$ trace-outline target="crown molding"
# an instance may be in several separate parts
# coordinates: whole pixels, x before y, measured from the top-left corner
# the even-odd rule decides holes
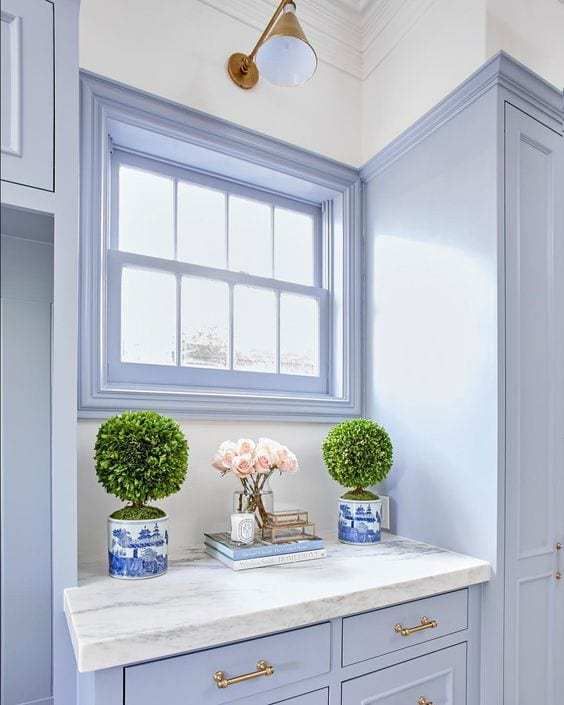
[[[440,102],[367,162],[360,170],[361,178],[364,182],[370,181],[439,128],[494,87],[504,89],[521,100],[542,115],[547,124],[560,134],[564,133],[564,92],[556,88],[505,52],[500,51],[484,64]]]
[[[364,80],[395,48],[412,28],[437,0],[309,0],[299,4],[299,18],[307,35],[318,54],[320,60],[360,80]],[[276,4],[274,0],[232,0],[228,3],[223,0],[198,0],[204,4],[257,31],[257,38],[269,20]]]

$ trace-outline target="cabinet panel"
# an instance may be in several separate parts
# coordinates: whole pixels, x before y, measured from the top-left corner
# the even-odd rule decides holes
[[[51,246],[10,238],[10,248],[2,247],[2,266],[14,267],[22,262],[30,263],[34,249],[35,267],[27,274],[22,270],[17,291],[16,282],[2,282],[1,339],[1,535],[1,700],[2,705],[22,705],[26,703],[48,703],[52,693],[51,600],[51,487],[50,444],[51,305],[52,250]],[[29,284],[37,277],[44,283],[34,290]]]
[[[3,180],[53,191],[54,141],[54,89],[53,4],[47,0],[3,0],[0,18],[2,63],[1,68],[1,153],[1,176]]]
[[[156,702],[165,702],[169,705],[218,705],[271,690],[329,672],[331,667],[330,652],[330,641],[331,627],[329,623],[310,627],[163,660],[125,668],[125,705],[152,705]],[[262,676],[220,688],[214,680],[214,672],[222,671],[226,679],[253,672],[261,659],[274,667],[273,675]]]
[[[466,589],[428,598],[346,618],[343,621],[343,665],[348,665],[379,656],[458,631],[466,629],[468,625],[468,594]],[[417,627],[426,618],[433,626],[420,630],[413,631],[409,628]],[[404,634],[395,629],[397,625],[410,629],[410,633]]]
[[[427,702],[431,705],[464,705],[466,701],[466,644],[460,644],[398,665],[345,682],[342,686],[342,705],[416,705]]]
[[[280,701],[278,700],[271,705],[328,705],[328,689],[324,689]]]
[[[560,564],[556,543],[564,543],[564,476],[562,472],[564,453],[564,376],[562,358],[564,347],[564,145],[562,137],[513,106],[506,106],[506,300],[507,396],[506,487],[507,509],[506,540],[505,703],[541,702],[545,705],[557,705],[561,700],[562,683],[557,683],[564,658],[564,586],[555,577]]]

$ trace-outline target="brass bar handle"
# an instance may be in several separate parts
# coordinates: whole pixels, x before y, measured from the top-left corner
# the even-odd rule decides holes
[[[417,701],[417,705],[433,705],[432,701],[428,700],[426,697],[422,696]]]
[[[405,627],[399,623],[394,626],[394,631],[398,634],[404,637],[407,637],[424,630],[429,629],[437,628],[438,624],[437,620],[431,619],[425,616],[421,618],[419,625],[412,627]]]
[[[230,686],[258,678],[262,676],[272,676],[274,673],[274,668],[264,660],[258,660],[256,667],[256,671],[226,679],[224,671],[216,671],[213,675],[213,679],[217,685],[218,688],[226,688]]]

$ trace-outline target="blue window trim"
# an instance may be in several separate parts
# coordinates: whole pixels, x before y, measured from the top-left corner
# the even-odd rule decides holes
[[[81,72],[81,251],[80,330],[78,407],[80,417],[103,417],[123,409],[152,408],[184,417],[331,421],[362,414],[360,374],[362,358],[361,314],[361,191],[359,171],[232,124],[86,72]],[[123,365],[112,353],[107,339],[115,334],[118,307],[119,287],[105,288],[102,283],[119,276],[125,262],[147,267],[148,261],[169,271],[213,277],[315,295],[323,311],[321,320],[329,323],[321,332],[323,353],[320,357],[321,378],[213,370],[213,387],[197,373],[188,383],[187,368],[167,368],[182,376],[182,385],[163,383],[157,365]],[[210,268],[122,253],[107,245],[113,149],[124,160],[142,164],[144,159],[163,161],[163,168],[184,175],[188,167],[192,179],[210,185],[216,177],[206,171],[209,161],[221,164],[220,185],[228,178],[231,192],[239,190],[265,200],[321,214],[324,243],[321,271],[316,272],[316,287],[282,284],[274,279],[251,277]]]

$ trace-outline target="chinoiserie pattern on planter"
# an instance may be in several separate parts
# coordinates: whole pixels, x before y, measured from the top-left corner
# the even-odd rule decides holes
[[[154,577],[166,572],[168,565],[168,541],[167,518],[144,522],[130,522],[118,521],[110,519],[108,524],[109,538],[109,572],[111,576],[119,578],[134,579]]]
[[[373,543],[380,541],[381,535],[381,510],[382,504],[381,500],[359,502],[340,498],[339,505],[338,538],[343,542],[356,544]]]

